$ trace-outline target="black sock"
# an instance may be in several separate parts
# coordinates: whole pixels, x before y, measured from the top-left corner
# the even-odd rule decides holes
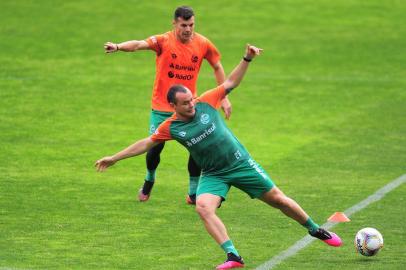
[[[154,184],[154,182],[149,181],[145,181],[142,189],[142,193],[145,195],[148,195],[151,191],[152,188]]]

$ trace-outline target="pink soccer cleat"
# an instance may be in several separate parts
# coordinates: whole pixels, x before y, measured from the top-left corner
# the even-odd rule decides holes
[[[243,268],[244,266],[244,262],[241,256],[236,256],[236,255],[232,253],[228,253],[227,256],[227,260],[222,264],[217,266],[216,269],[220,270],[223,269],[223,270],[226,269]]]
[[[330,232],[331,238],[329,239],[323,240],[325,243],[331,246],[338,247],[342,245],[342,241],[339,236],[338,236],[334,233]]]
[[[196,194],[191,194],[193,195],[187,195],[186,199],[186,203],[190,205],[195,205],[196,203]]]
[[[150,196],[154,183],[153,181],[149,181],[145,180],[143,186],[139,191],[138,194],[138,198],[140,202],[145,202],[149,200]]]
[[[327,244],[334,247],[338,247],[342,245],[342,241],[339,236],[334,233],[328,231],[322,228],[319,228],[316,232],[312,234],[309,232],[310,235],[317,238],[321,240]]]
[[[141,188],[138,193],[138,198],[140,202],[144,202],[148,201],[150,196],[149,195],[148,193],[147,195],[143,193],[143,189]]]

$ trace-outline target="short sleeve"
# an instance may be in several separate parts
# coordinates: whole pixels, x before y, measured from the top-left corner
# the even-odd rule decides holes
[[[220,107],[222,101],[226,95],[226,91],[224,87],[224,86],[221,85],[213,89],[209,90],[205,92],[200,96],[198,97],[196,101],[199,102],[203,102],[207,103],[213,107],[217,109]]]
[[[219,60],[220,60],[221,56],[219,52],[212,42],[211,41],[207,39],[207,50],[205,55],[204,58],[212,65],[216,64]]]
[[[172,140],[172,138],[170,132],[170,125],[173,119],[169,118],[159,125],[159,126],[154,133],[150,136],[151,140],[156,141],[165,141]]]
[[[164,39],[164,35],[153,35],[145,40],[148,44],[151,49],[155,51],[157,55],[160,55],[162,52],[162,44]]]

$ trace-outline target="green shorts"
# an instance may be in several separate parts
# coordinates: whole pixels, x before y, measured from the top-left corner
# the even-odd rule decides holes
[[[216,174],[217,173],[211,173],[207,175],[202,175],[200,179],[197,191],[197,196],[207,193],[219,196],[225,200],[230,187],[233,186],[245,192],[252,198],[259,198],[266,192],[272,189],[275,185],[269,176],[258,163],[257,163],[252,159],[248,159],[239,164],[227,171]]]
[[[163,122],[173,114],[172,112],[165,112],[153,110],[151,110],[150,118],[149,131],[149,135],[152,135],[162,122]]]

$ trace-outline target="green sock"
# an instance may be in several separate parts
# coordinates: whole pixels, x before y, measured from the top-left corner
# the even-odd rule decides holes
[[[311,234],[317,231],[320,226],[317,224],[309,217],[305,223],[301,225],[307,228]]]
[[[225,252],[226,253],[231,253],[229,252],[236,254],[234,255],[239,256],[239,254],[235,247],[234,246],[231,240],[229,240],[225,241],[222,245],[221,243],[221,247]]]
[[[153,182],[155,181],[155,174],[156,170],[147,170],[147,173],[145,179],[146,181]]]
[[[187,194],[191,195],[196,194],[197,189],[200,177],[201,176],[193,177],[195,176],[190,176],[189,179],[189,193]]]

